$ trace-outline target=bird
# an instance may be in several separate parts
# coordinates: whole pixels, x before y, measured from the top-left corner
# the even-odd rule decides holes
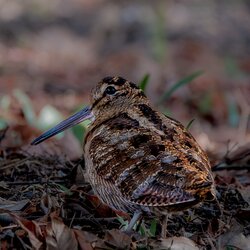
[[[205,200],[215,196],[214,181],[208,157],[188,130],[178,121],[156,110],[152,105],[142,89],[132,82],[117,76],[103,78],[91,91],[91,105],[84,108],[63,121],[34,140],[31,144],[35,145],[85,120],[91,121],[84,139],[84,154],[86,169],[92,189],[102,202],[112,208],[133,215],[128,227],[128,231],[132,229],[138,221],[145,215],[152,215],[158,218],[166,217],[171,213],[185,210],[195,206]],[[166,226],[162,225],[162,235],[166,235]]]

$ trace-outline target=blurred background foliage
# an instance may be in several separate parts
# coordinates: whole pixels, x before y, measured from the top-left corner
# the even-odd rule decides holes
[[[88,104],[91,89],[97,81],[108,75],[118,75],[140,84],[152,102],[163,112],[179,120],[186,126],[194,119],[190,129],[200,143],[207,151],[219,154],[225,154],[230,145],[243,144],[250,140],[249,129],[250,99],[250,5],[248,0],[234,1],[198,0],[180,1],[151,1],[57,0],[44,0],[40,1],[26,0],[0,0],[0,130],[9,127],[3,146],[14,147],[28,145],[35,136],[83,106]],[[81,124],[73,130],[75,136],[61,136],[67,143],[61,151],[68,154],[69,146],[74,153],[70,157],[78,157],[81,153],[82,136],[88,124]]]

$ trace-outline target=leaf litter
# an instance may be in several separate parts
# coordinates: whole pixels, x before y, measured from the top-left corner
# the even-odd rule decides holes
[[[197,207],[170,216],[167,227],[168,235],[167,239],[160,239],[160,221],[152,222],[152,218],[146,218],[132,235],[127,235],[122,229],[122,225],[129,219],[129,215],[111,209],[102,203],[94,194],[87,180],[83,158],[72,161],[61,155],[49,155],[29,154],[21,148],[1,148],[0,155],[1,159],[0,188],[0,240],[1,247],[7,249],[11,248],[26,249],[32,248],[37,249],[165,249],[216,249],[220,248],[245,249],[249,246],[250,221],[249,192],[244,191],[250,186],[249,159],[249,149],[247,145],[230,153],[214,166],[214,170],[217,193],[217,201],[208,201]],[[2,140],[7,139],[5,130]],[[117,216],[124,219],[119,220]]]

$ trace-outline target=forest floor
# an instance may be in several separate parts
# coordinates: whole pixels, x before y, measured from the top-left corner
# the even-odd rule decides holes
[[[61,155],[41,155],[17,148],[13,149],[6,148],[0,151],[1,160],[0,187],[0,213],[0,229],[1,249],[28,249],[32,247],[36,249],[77,249],[78,246],[82,249],[170,249],[185,249],[213,249],[248,249],[249,245],[250,221],[250,208],[249,204],[250,196],[250,161],[249,144],[228,155],[213,167],[217,193],[217,200],[208,202],[196,207],[169,217],[167,227],[168,235],[167,239],[160,239],[160,233],[161,227],[159,222],[153,218],[146,218],[133,234],[128,236],[121,228],[125,229],[129,215],[115,212],[101,203],[93,193],[85,175],[83,158],[71,161]],[[7,140],[8,131],[1,131],[1,141]]]
[[[227,1],[203,0],[201,4],[197,0],[183,1],[139,1],[126,1],[80,0],[64,1],[0,0],[0,249],[89,249],[196,249],[250,249],[250,131],[249,127],[250,107],[250,45],[250,9],[248,1]],[[81,125],[59,137],[47,141],[38,146],[31,146],[30,142],[44,131],[89,102],[90,91],[96,82],[108,75],[119,75],[138,84],[146,74],[151,75],[145,91],[151,101],[161,111],[180,121],[185,125],[194,119],[189,130],[208,154],[216,183],[217,199],[180,213],[169,216],[166,239],[160,239],[161,224],[153,218],[146,218],[133,234],[128,236],[123,231],[130,216],[113,210],[103,205],[93,193],[85,173],[82,145],[86,124]],[[177,90],[168,98],[158,102],[160,96],[180,81],[196,72],[203,71],[200,75]]]

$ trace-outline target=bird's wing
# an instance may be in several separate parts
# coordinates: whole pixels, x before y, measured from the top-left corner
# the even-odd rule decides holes
[[[97,129],[90,145],[89,151],[96,171],[99,176],[111,185],[115,185],[117,191],[117,195],[121,195],[130,202],[140,204],[155,206],[163,206],[194,201],[195,190],[199,190],[206,181],[207,176],[206,165],[206,161],[200,156],[200,148],[193,138],[179,123],[175,121],[176,125],[170,128],[169,125],[162,124],[163,128],[160,133],[150,127],[142,126],[137,119],[131,118],[128,114],[124,113],[107,121]]]
[[[156,179],[152,178],[152,182],[151,180],[149,183],[147,179],[144,183],[142,183],[135,189],[134,189],[132,194],[129,198],[129,201],[134,203],[137,204],[151,206],[175,206],[180,204],[189,203],[196,201],[197,199],[190,193],[181,188],[180,187],[162,183]]]

